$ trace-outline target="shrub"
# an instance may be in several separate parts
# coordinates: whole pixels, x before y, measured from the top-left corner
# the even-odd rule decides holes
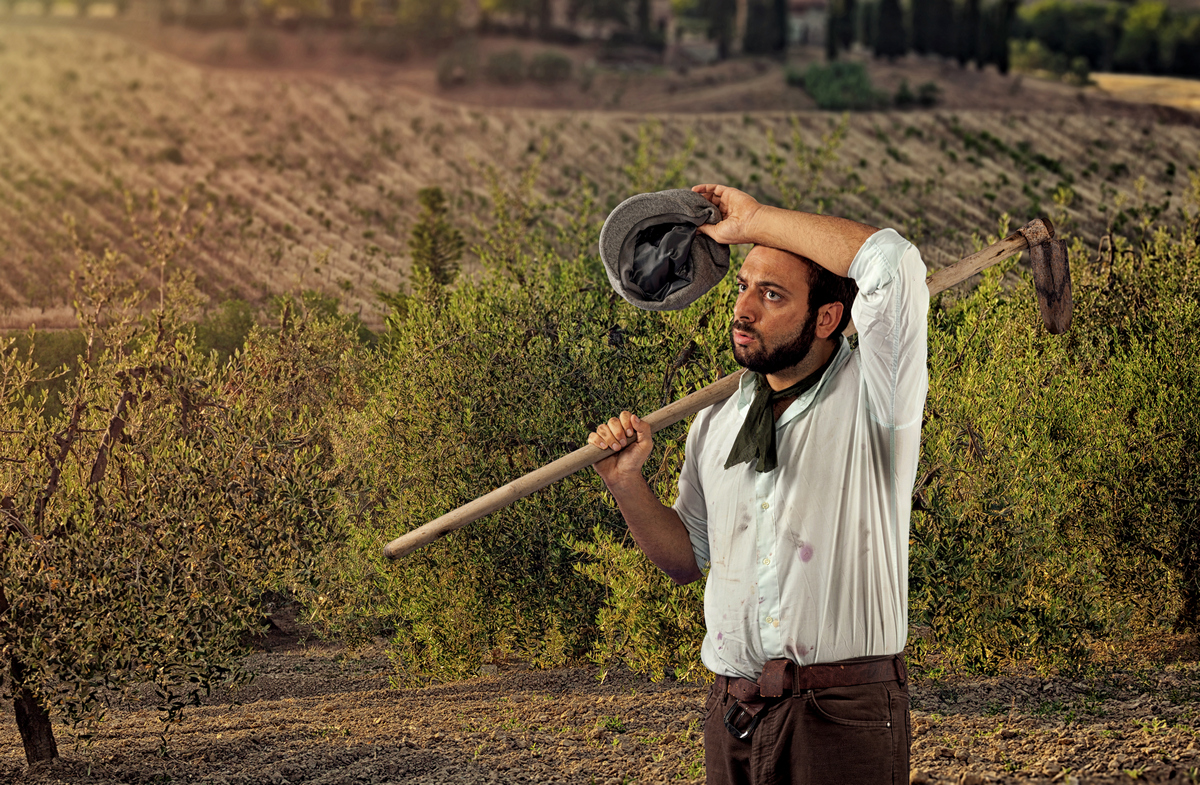
[[[902,80],[893,98],[893,103],[899,108],[909,108],[917,103],[917,97],[912,91],[906,78]]]
[[[462,233],[449,222],[447,200],[443,191],[437,187],[422,188],[417,194],[420,207],[420,214],[410,233],[409,245],[413,270],[416,275],[427,278],[427,285],[440,288],[453,283],[458,274],[464,243]]]
[[[1012,41],[1010,45],[1012,66],[1014,70],[1050,76],[1075,84],[1087,84],[1090,76],[1088,61],[1084,56],[1069,57],[1066,53],[1050,51],[1036,39],[1026,41]]]
[[[552,51],[544,51],[533,56],[528,67],[528,77],[542,84],[554,84],[570,79],[572,72],[572,61],[566,56],[560,53]]]
[[[916,99],[918,104],[923,107],[931,107],[937,104],[941,96],[941,89],[936,82],[930,81],[918,85]]]
[[[703,308],[668,315],[634,310],[614,302],[594,249],[599,225],[590,198],[573,202],[577,214],[556,224],[578,229],[579,235],[561,235],[540,218],[550,207],[538,204],[528,176],[515,191],[493,186],[494,223],[481,243],[482,276],[461,281],[440,300],[410,298],[404,318],[395,320],[367,407],[350,418],[336,438],[339,473],[364,494],[345,509],[352,538],[342,577],[332,576],[322,586],[330,600],[317,619],[342,635],[393,630],[393,649],[404,673],[461,674],[473,671],[490,651],[548,666],[585,656],[597,641],[597,623],[609,644],[595,649],[598,661],[623,656],[626,647],[614,627],[637,612],[624,607],[598,620],[609,578],[576,569],[581,561],[625,557],[611,549],[584,554],[575,545],[589,540],[597,527],[619,539],[625,527],[594,472],[579,473],[391,565],[382,565],[380,551],[387,540],[581,446],[589,427],[625,407],[645,412],[717,373],[707,337],[688,347],[700,333],[718,335],[721,348],[727,343],[717,321],[697,332]],[[658,459],[668,467],[678,460],[681,428],[660,432]],[[643,652],[677,623],[659,619],[648,621],[659,633],[634,631]],[[635,662],[662,671],[675,657],[646,654]],[[638,595],[654,597],[670,583],[658,575]],[[732,297],[731,280],[720,297]],[[654,185],[678,187],[678,179]],[[647,606],[639,620],[655,615]]]
[[[824,65],[813,63],[804,72],[804,88],[815,101],[821,110],[865,110],[879,108],[887,102],[887,96],[873,88],[865,66],[860,63],[838,61]]]
[[[162,304],[147,320],[111,303],[137,304],[136,298],[109,290],[115,256],[84,260],[80,303],[86,348],[59,415],[45,417],[45,398],[27,395],[33,365],[7,345],[0,351],[1,453],[37,457],[3,464],[4,548],[0,550],[0,644],[12,678],[8,683],[29,762],[56,757],[51,714],[87,730],[101,719],[111,691],[144,682],[154,684],[165,722],[173,722],[214,685],[244,681],[238,661],[249,635],[262,629],[264,597],[298,589],[331,530],[334,493],[323,473],[321,415],[330,401],[312,398],[307,409],[275,393],[312,380],[294,365],[312,359],[306,348],[319,348],[324,362],[340,356],[329,341],[317,347],[311,337],[326,332],[311,324],[303,341],[284,329],[275,340],[295,344],[274,355],[246,354],[237,365],[218,367],[215,356],[198,353],[179,317],[197,300],[188,280],[173,281]]]
[[[1200,402],[1196,243],[1164,232],[1141,254],[1132,253],[1120,237],[1112,275],[1097,275],[1081,242],[1071,252],[1076,306],[1071,332],[1053,337],[1040,326],[1029,276],[1012,292],[1002,290],[1003,270],[992,271],[971,295],[931,313],[930,384],[910,556],[910,602],[913,623],[929,625],[957,663],[987,669],[1008,658],[1033,657],[1044,664],[1076,667],[1085,662],[1088,643],[1171,626],[1194,630],[1200,623],[1200,532],[1193,507],[1198,479],[1191,463],[1200,440],[1200,427],[1190,414]]]
[[[491,81],[505,85],[513,85],[518,84],[525,78],[525,68],[523,58],[519,50],[512,49],[502,52],[493,54],[488,58],[485,70],[486,77]]]

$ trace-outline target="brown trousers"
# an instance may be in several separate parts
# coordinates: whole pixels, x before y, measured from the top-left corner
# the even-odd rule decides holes
[[[911,735],[907,684],[891,681],[852,686],[807,690],[772,700],[749,740],[741,741],[732,737],[723,720],[736,699],[714,687],[707,701],[704,731],[707,785],[908,785]]]

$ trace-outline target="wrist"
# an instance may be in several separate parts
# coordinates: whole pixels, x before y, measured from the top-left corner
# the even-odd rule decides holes
[[[613,496],[619,498],[625,497],[648,486],[639,466],[637,471],[624,472],[604,478],[606,486]]]
[[[757,203],[745,223],[745,237],[748,243],[773,246],[773,236],[772,227],[775,217],[772,213],[780,209],[761,203]]]

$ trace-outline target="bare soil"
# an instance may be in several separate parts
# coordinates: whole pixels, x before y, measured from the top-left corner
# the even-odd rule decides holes
[[[189,710],[165,738],[150,699],[115,705],[90,745],[71,745],[68,729],[59,727],[61,760],[26,768],[9,706],[1,707],[0,736],[9,742],[0,755],[0,782],[28,785],[189,782],[229,785],[256,783],[646,783],[703,781],[702,716],[706,686],[649,680],[624,671],[611,671],[602,683],[593,667],[531,672],[515,662],[472,680],[419,685],[398,675],[381,645],[356,651],[276,633],[246,664],[257,677],[247,686],[213,695],[200,707]],[[913,783],[1189,783],[1200,778],[1200,650],[1194,637],[1164,636],[1145,641],[1106,665],[1101,675],[1086,678],[1044,677],[1024,668],[993,677],[954,677],[918,672],[912,684]]]

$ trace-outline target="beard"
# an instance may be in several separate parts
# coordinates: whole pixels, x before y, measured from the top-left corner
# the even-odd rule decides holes
[[[760,332],[743,322],[735,321],[731,323],[731,340],[734,357],[738,364],[753,372],[764,374],[774,374],[797,365],[807,357],[815,340],[817,314],[814,312],[809,314],[804,323],[797,332],[784,337],[778,345],[769,347]],[[732,342],[732,332],[735,328],[756,338],[758,346],[741,346]]]

